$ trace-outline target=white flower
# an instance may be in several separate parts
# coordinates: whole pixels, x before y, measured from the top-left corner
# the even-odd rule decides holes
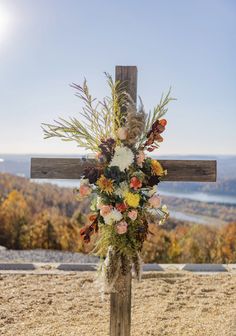
[[[89,180],[84,178],[83,177],[80,181],[80,185],[89,185]]]
[[[110,225],[114,222],[118,222],[119,221],[123,218],[121,213],[116,209],[112,209],[110,213],[103,217],[105,222],[105,223]]]
[[[117,146],[115,150],[115,153],[112,160],[110,164],[110,166],[118,166],[120,170],[120,171],[124,171],[126,169],[133,163],[134,159],[134,155],[132,151],[132,150],[127,147],[123,146]]]

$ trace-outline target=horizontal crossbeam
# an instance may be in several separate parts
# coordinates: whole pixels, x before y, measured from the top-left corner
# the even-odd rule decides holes
[[[85,167],[93,167],[97,165],[97,161],[94,159],[66,158],[31,158],[31,178],[42,179],[80,179],[84,171]],[[163,179],[164,181],[199,182],[216,182],[216,160],[158,160],[167,171],[167,175]]]

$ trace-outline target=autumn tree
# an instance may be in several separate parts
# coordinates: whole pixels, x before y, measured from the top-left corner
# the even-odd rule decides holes
[[[80,229],[77,223],[69,218],[60,215],[56,209],[49,210],[45,210],[39,214],[35,215],[31,223],[27,226],[25,226],[21,236],[21,244],[22,248],[27,249],[36,249],[34,248],[51,249],[64,250],[77,251],[81,250],[81,243],[79,231]]]
[[[236,263],[236,223],[228,223],[230,224],[226,225],[219,229],[219,233],[217,239],[217,248],[218,246],[217,253],[217,262],[226,263]]]
[[[13,248],[20,249],[20,238],[23,227],[28,224],[30,212],[28,206],[24,197],[19,191],[13,190],[2,203],[0,207],[0,243],[9,248]]]
[[[217,250],[216,241],[217,230],[208,226],[199,224],[200,225],[192,225],[186,234],[183,238],[179,243],[182,251],[181,254],[180,262],[199,263],[211,263],[214,259],[216,255],[216,248]]]

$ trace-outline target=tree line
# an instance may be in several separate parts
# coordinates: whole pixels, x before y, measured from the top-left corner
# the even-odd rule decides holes
[[[37,248],[73,251],[86,253],[92,250],[94,241],[90,244],[84,244],[80,237],[79,231],[86,221],[86,212],[88,212],[88,203],[77,203],[71,189],[58,187],[50,184],[39,184],[31,182],[27,179],[6,174],[0,174],[0,244],[11,249],[33,249]],[[236,263],[236,221],[220,227],[211,227],[193,224],[170,219],[166,225],[161,227],[151,223],[148,240],[144,243],[143,256],[144,262],[171,263]]]

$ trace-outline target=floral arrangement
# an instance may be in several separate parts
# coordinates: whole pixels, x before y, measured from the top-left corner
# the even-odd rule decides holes
[[[107,285],[112,288],[119,274],[127,274],[133,263],[136,276],[140,279],[141,273],[141,259],[140,254],[144,242],[149,232],[149,223],[158,220],[158,224],[163,224],[169,215],[166,205],[162,205],[160,197],[157,192],[157,185],[167,173],[158,161],[146,155],[146,152],[151,152],[156,149],[163,140],[162,134],[168,122],[162,117],[167,111],[167,104],[174,99],[170,97],[170,91],[162,97],[159,104],[150,112],[146,115],[141,98],[138,110],[130,96],[125,92],[124,83],[116,82],[114,83],[110,75],[106,74],[111,93],[111,97],[106,97],[101,101],[92,98],[85,79],[83,86],[72,84],[77,96],[81,99],[84,105],[79,119],[73,118],[67,120],[61,119],[53,124],[43,124],[43,128],[46,138],[57,137],[67,141],[76,141],[79,146],[92,151],[96,153],[97,165],[85,168],[78,190],[77,196],[80,201],[87,197],[91,198],[90,213],[88,217],[88,223],[80,231],[81,236],[86,243],[90,242],[92,235],[97,234],[99,235],[94,251],[103,258],[102,271]]]

